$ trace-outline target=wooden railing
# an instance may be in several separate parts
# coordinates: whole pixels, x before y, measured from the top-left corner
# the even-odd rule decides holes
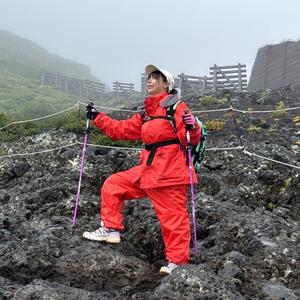
[[[65,93],[69,93],[77,96],[81,98],[95,100],[103,100],[103,96],[105,92],[105,84],[89,80],[82,80],[62,75],[43,72],[41,76],[41,85],[48,85],[56,88],[65,92]]]
[[[222,66],[217,66],[216,64],[210,68],[210,84],[212,91],[216,91],[219,89],[227,89],[234,90],[237,92],[241,92],[247,89],[247,84],[246,65],[240,63],[236,65]]]
[[[175,79],[175,85],[181,89],[183,95],[192,96],[200,96],[204,94],[204,93],[215,92],[218,90],[225,89],[233,90],[237,92],[241,92],[247,90],[247,85],[246,64],[240,64],[235,65],[221,66],[215,65],[209,69],[210,71],[210,76],[203,76],[187,75],[183,73],[179,74]],[[146,79],[145,74],[142,74],[141,79],[141,93],[146,96]]]
[[[207,76],[201,76],[187,75],[183,73],[181,73],[176,81],[176,85],[181,89],[183,94],[203,95],[206,90],[207,90],[208,86],[208,80]]]

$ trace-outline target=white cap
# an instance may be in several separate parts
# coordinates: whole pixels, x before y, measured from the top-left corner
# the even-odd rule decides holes
[[[168,84],[169,82],[168,92],[169,92],[173,89],[175,85],[175,81],[173,75],[167,71],[159,68],[151,64],[150,64],[145,67],[145,72],[147,76],[148,76],[155,71],[159,71],[166,77]]]

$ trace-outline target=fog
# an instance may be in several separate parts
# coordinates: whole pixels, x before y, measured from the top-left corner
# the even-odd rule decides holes
[[[300,36],[300,0],[244,0],[212,0],[208,1],[198,0],[173,1],[169,0],[53,0],[0,0],[0,29],[8,30],[37,43],[51,52],[60,56],[89,66],[93,74],[109,86],[116,80],[123,82],[134,82],[140,89],[140,76],[146,64],[152,63],[168,70],[175,75],[183,72],[190,75],[208,75],[209,67],[215,64],[224,65],[229,64],[246,63],[249,76],[258,49],[267,44],[278,43],[288,39],[297,40]]]

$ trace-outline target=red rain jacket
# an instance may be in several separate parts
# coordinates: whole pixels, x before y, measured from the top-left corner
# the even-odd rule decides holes
[[[187,145],[185,124],[183,123],[182,116],[188,108],[184,102],[181,102],[177,105],[174,117],[176,126],[176,132],[170,121],[165,119],[156,119],[145,122],[145,117],[166,116],[166,105],[167,101],[170,96],[166,93],[148,97],[144,99],[145,110],[145,116],[138,114],[134,114],[131,118],[124,120],[114,120],[103,112],[99,113],[93,123],[110,138],[116,140],[141,140],[145,144],[151,144],[168,140],[178,139],[182,145]],[[140,164],[129,171],[132,182],[136,182],[140,179],[140,187],[144,189],[175,185],[190,184],[188,165],[186,163],[186,155],[182,148],[179,144],[173,144],[158,148],[151,165],[145,165],[150,151],[146,150],[142,150],[140,154]],[[201,132],[197,122],[195,128],[190,133],[191,144],[196,145],[201,137]],[[193,168],[193,183],[198,181]]]

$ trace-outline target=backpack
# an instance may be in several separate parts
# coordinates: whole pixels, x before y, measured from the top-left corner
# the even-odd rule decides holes
[[[202,160],[203,160],[206,147],[206,142],[207,132],[206,127],[203,123],[197,116],[193,115],[200,128],[201,132],[201,138],[198,143],[197,145],[192,146],[192,150],[191,152],[193,164],[196,172],[199,172],[200,170]],[[174,129],[176,130],[176,126],[174,116],[176,109],[177,105],[182,101],[178,101],[167,108],[166,114]]]

